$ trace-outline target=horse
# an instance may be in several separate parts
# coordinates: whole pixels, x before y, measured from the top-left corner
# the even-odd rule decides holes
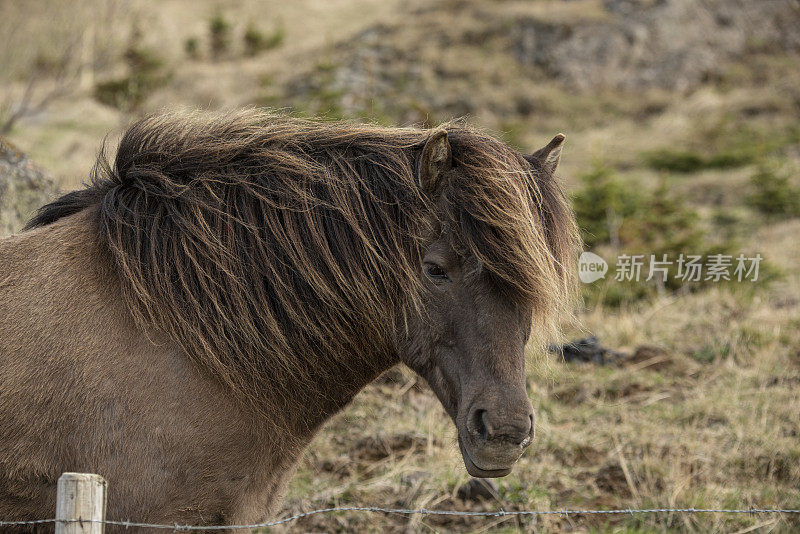
[[[251,524],[273,516],[304,449],[321,426],[376,377],[398,363],[406,364],[426,381],[454,423],[465,468],[475,478],[507,475],[534,436],[534,414],[526,391],[525,344],[549,336],[574,303],[574,268],[578,241],[574,216],[554,175],[565,136],[560,134],[538,151],[526,155],[459,121],[431,129],[403,128],[301,119],[254,109],[234,113],[180,112],[145,117],[126,129],[112,163],[102,150],[86,184],[40,208],[21,233],[0,239],[0,519],[29,520],[53,517],[57,478],[65,471],[100,473],[109,483],[108,519],[199,525]]]

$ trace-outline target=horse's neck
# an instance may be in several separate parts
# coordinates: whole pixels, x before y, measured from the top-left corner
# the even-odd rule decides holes
[[[357,394],[381,374],[400,360],[392,356],[377,356],[366,359],[361,359],[357,365],[339,366],[332,362],[329,369],[317,367],[314,374],[308,379],[284,389],[288,398],[281,400],[283,416],[278,418],[283,420],[284,425],[302,442],[310,441],[322,425],[349,404]]]

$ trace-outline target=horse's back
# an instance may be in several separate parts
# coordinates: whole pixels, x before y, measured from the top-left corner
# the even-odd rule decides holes
[[[233,401],[223,394],[217,384],[200,373],[172,343],[142,334],[124,305],[117,278],[93,228],[90,210],[34,230],[0,240],[0,518],[39,519],[54,516],[56,480],[65,471],[97,472],[110,480],[109,516],[134,520],[163,519],[197,522],[192,513],[219,521],[240,505],[236,496],[253,466],[225,466],[225,454],[232,448],[246,448],[252,455],[259,447],[247,441],[255,435]],[[219,478],[217,495],[191,495],[192,486],[205,477]],[[159,507],[184,500],[190,511],[178,517],[175,511]],[[184,485],[186,496],[174,495]],[[136,476],[130,477],[133,462]]]

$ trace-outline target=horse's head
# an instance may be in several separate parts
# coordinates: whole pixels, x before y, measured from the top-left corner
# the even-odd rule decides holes
[[[525,158],[507,148],[510,162],[518,161],[519,169],[506,176],[495,176],[476,184],[476,172],[482,172],[481,167],[464,163],[465,154],[453,153],[458,144],[442,129],[431,135],[420,152],[418,167],[419,184],[436,206],[435,230],[421,254],[420,274],[424,287],[421,308],[410,328],[404,362],[426,379],[457,427],[459,444],[467,472],[476,477],[505,477],[534,437],[534,412],[526,392],[525,349],[535,317],[555,294],[544,278],[566,278],[560,264],[572,244],[574,229],[571,215],[557,186],[552,183],[552,174],[558,162],[563,135],[557,136],[548,146]],[[491,190],[494,186],[506,189],[499,195]],[[517,220],[492,221],[509,217]]]

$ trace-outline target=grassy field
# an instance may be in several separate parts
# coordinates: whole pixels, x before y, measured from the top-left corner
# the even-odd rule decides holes
[[[406,369],[393,369],[364,391],[318,435],[302,461],[284,504],[284,515],[331,506],[507,510],[581,508],[800,508],[800,65],[798,53],[755,44],[689,88],[578,88],[515,57],[516,22],[529,19],[568,29],[607,21],[612,15],[601,1],[541,2],[332,0],[199,2],[142,0],[132,3],[98,0],[59,4],[35,0],[22,6],[0,1],[0,34],[5,39],[0,95],[0,120],[19,102],[32,75],[40,78],[32,90],[34,104],[59,85],[58,95],[16,120],[5,135],[50,172],[65,191],[84,181],[105,135],[111,143],[132,118],[170,106],[228,109],[254,104],[285,108],[291,113],[397,124],[434,124],[460,116],[526,151],[542,145],[560,130],[568,135],[559,174],[573,197],[587,246],[613,264],[605,280],[586,286],[578,325],[567,326],[566,339],[596,335],[602,344],[627,356],[606,365],[564,362],[538,347],[530,347],[529,392],[537,414],[537,438],[511,475],[499,481],[490,499],[464,501],[457,492],[469,479],[460,459],[454,427],[427,386]],[[800,517],[668,514],[606,517],[470,518],[376,515],[344,513],[303,519],[283,530],[406,532],[527,530],[590,532],[788,532],[800,530]],[[763,256],[759,281],[668,285],[615,283],[613,259],[622,254],[717,254]],[[65,42],[76,36],[74,50],[65,55]],[[69,65],[75,75],[62,75],[58,65]]]

